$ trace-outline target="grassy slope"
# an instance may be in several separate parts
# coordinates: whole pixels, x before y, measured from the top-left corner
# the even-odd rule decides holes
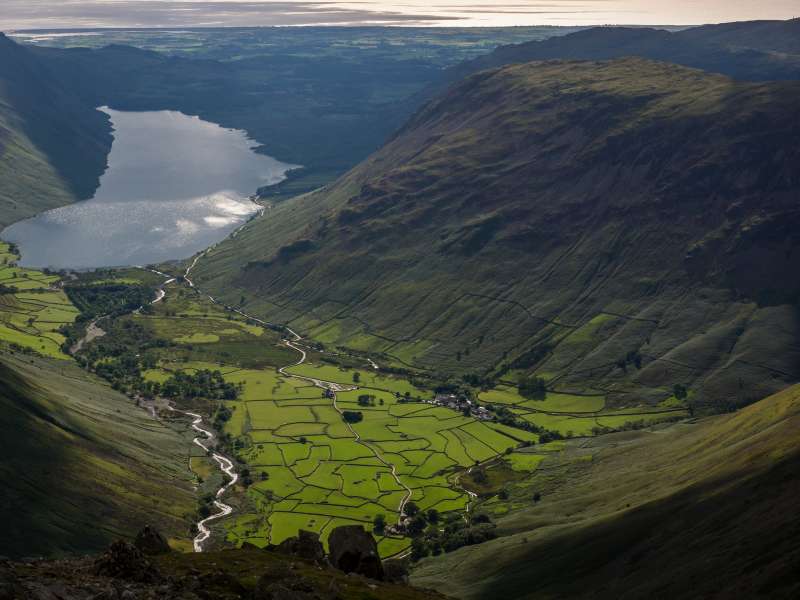
[[[50,555],[98,550],[115,538],[132,536],[146,523],[156,524],[172,537],[188,538],[190,522],[184,516],[194,511],[194,497],[185,460],[187,442],[173,431],[151,418],[129,400],[70,363],[16,354],[5,354],[0,360],[0,473],[4,488],[3,507],[8,517],[3,527],[3,553],[9,556]]]
[[[650,597],[796,597],[800,589],[796,576],[800,555],[795,541],[800,531],[793,509],[800,489],[798,439],[800,428],[800,386],[795,386],[730,415],[714,417],[652,433],[616,434],[602,438],[589,447],[572,446],[560,459],[545,463],[542,477],[552,480],[540,503],[509,515],[498,523],[504,538],[424,561],[412,577],[416,585],[431,586],[465,598]]]
[[[746,84],[680,67],[635,58],[608,62],[555,62],[521,65],[475,75],[425,107],[389,144],[333,185],[271,209],[234,238],[216,247],[197,267],[195,278],[215,295],[237,304],[244,293],[247,310],[296,328],[324,342],[385,354],[385,361],[464,372],[521,358],[522,368],[535,369],[563,390],[608,391],[610,403],[667,400],[675,382],[691,386],[696,403],[741,404],[772,393],[798,377],[797,267],[794,238],[799,217],[795,204],[799,87],[796,83]],[[641,369],[615,364],[633,350],[642,353]]]
[[[0,34],[0,228],[41,211],[91,197],[106,166],[106,159],[112,140],[107,117],[80,101],[56,84],[43,64],[27,50]]]

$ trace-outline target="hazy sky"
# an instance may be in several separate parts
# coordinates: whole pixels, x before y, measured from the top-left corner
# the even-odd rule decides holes
[[[784,19],[800,16],[800,0],[422,0],[403,0],[396,2],[381,0],[322,1],[304,0],[0,0],[0,30],[32,28],[128,27],[299,25],[319,24],[444,25],[483,26],[489,25],[648,24],[695,24],[756,19]]]

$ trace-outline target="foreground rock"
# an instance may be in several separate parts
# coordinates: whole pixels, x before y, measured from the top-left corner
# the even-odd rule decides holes
[[[273,549],[278,553],[296,556],[301,558],[319,563],[323,563],[325,559],[324,547],[320,541],[318,534],[303,530],[299,530],[298,536],[289,538],[280,543],[280,544]]]
[[[117,541],[106,552],[95,560],[93,568],[93,574],[123,580],[142,583],[154,583],[160,581],[161,577],[156,568],[138,548],[131,544],[123,541]]]
[[[114,543],[103,555],[59,560],[0,561],[0,600],[368,600],[440,600],[444,597],[436,593],[376,580],[383,576],[374,538],[360,526],[339,528],[333,531],[331,547],[338,569],[326,562],[318,535],[306,531],[269,551],[254,547],[196,554],[175,552],[145,554],[165,549],[154,530],[139,535],[136,545],[122,541]]]
[[[148,525],[143,528],[137,535],[134,544],[136,548],[146,555],[152,556],[164,554],[171,552],[171,549],[165,537],[158,531],[154,528]]]
[[[381,580],[385,577],[376,542],[373,536],[360,525],[349,525],[335,528],[328,539],[329,549],[329,561],[332,566],[346,573],[356,573],[375,580]]]

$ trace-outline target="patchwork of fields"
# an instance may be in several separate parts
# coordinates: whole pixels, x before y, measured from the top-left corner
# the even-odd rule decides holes
[[[537,434],[483,421],[429,403],[434,394],[402,378],[385,376],[368,365],[357,371],[324,362],[321,355],[310,351],[306,362],[278,370],[299,360],[301,354],[282,343],[276,333],[228,313],[186,290],[173,286],[164,302],[154,305],[149,313],[129,317],[159,338],[171,340],[170,350],[158,350],[157,366],[142,373],[146,380],[163,383],[175,372],[194,373],[200,370],[219,370],[227,382],[237,385],[238,399],[223,401],[231,412],[223,427],[231,448],[251,478],[235,516],[219,523],[230,543],[276,544],[302,529],[319,532],[324,542],[332,529],[341,524],[361,524],[372,530],[374,518],[382,514],[390,525],[398,520],[401,504],[410,499],[423,511],[433,508],[442,513],[465,510],[470,495],[457,485],[456,477],[464,468],[492,459],[525,442],[537,442]],[[403,552],[410,544],[410,538],[385,535],[378,540],[384,557]],[[346,391],[327,393],[309,379],[334,383]],[[205,478],[210,474],[201,456],[192,461],[199,475]],[[343,411],[360,413],[361,420],[350,424],[343,419]]]
[[[238,461],[241,481],[229,501],[236,507],[233,515],[212,524],[216,537],[234,544],[275,545],[303,529],[318,532],[323,542],[338,524],[360,524],[372,531],[377,517],[383,517],[388,526],[398,522],[405,504],[411,500],[422,513],[432,509],[441,514],[462,512],[472,504],[470,492],[487,495],[474,501],[498,514],[503,512],[496,495],[509,483],[537,470],[546,457],[560,451],[564,442],[540,443],[540,435],[593,436],[610,428],[639,427],[685,415],[681,404],[622,410],[607,408],[604,395],[580,395],[550,391],[540,400],[527,399],[508,383],[480,393],[477,401],[532,427],[528,430],[489,420],[482,420],[433,403],[434,392],[404,378],[384,374],[364,359],[353,357],[343,359],[303,346],[301,352],[278,333],[240,314],[225,310],[196,291],[176,283],[169,286],[165,299],[141,311],[105,322],[110,332],[84,352],[90,365],[130,374],[131,360],[143,369],[140,376],[150,386],[176,386],[178,374],[203,377],[218,370],[220,380],[236,392],[229,396],[206,396],[201,392],[173,398],[184,408],[204,412],[222,433],[222,450]],[[197,447],[190,462],[200,484],[200,500],[217,490],[221,475]],[[390,528],[377,534],[380,552],[385,558],[407,551],[412,541]],[[464,478],[465,470],[480,465]]]
[[[72,304],[63,291],[57,287],[59,276],[48,275],[40,271],[16,267],[17,257],[11,250],[8,244],[0,242],[0,301],[0,340],[33,350],[42,355],[62,359],[68,358],[60,348],[66,339],[59,331],[62,326],[73,323],[78,315],[78,311]]]

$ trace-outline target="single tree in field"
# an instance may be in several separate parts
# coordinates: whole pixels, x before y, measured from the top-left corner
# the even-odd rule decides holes
[[[357,372],[354,372],[352,378],[354,383],[357,384],[361,381],[360,380],[361,376],[359,372],[355,371]]]
[[[385,531],[386,524],[385,515],[383,514],[379,514],[375,516],[373,523],[373,531],[379,535],[383,535]]]

